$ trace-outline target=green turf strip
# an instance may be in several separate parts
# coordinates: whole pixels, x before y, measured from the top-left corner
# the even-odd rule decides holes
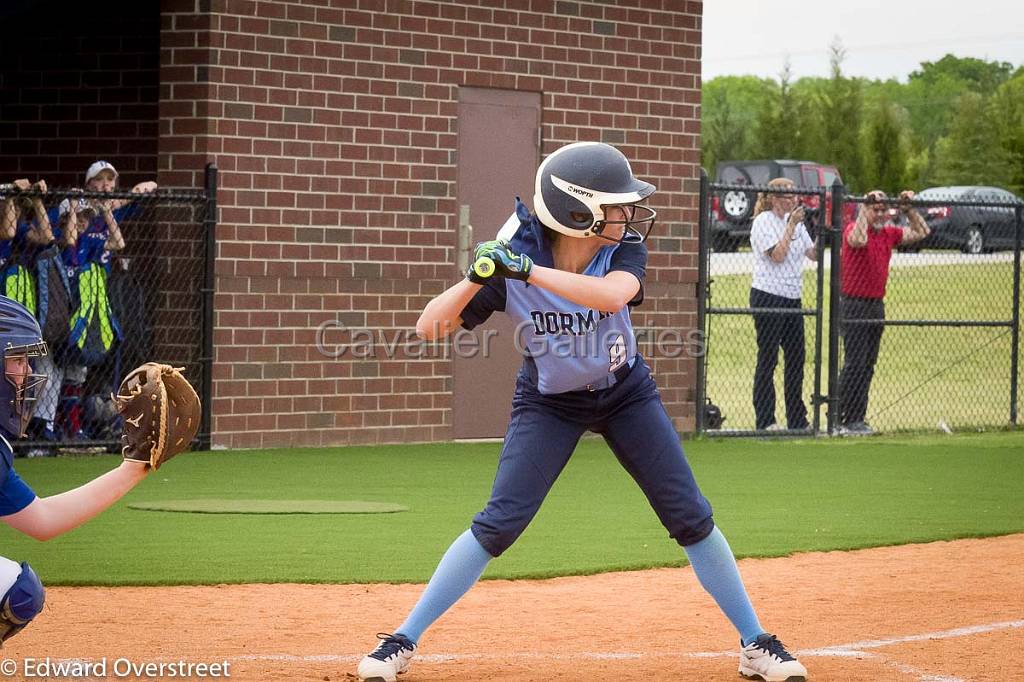
[[[2,527],[3,556],[31,562],[46,584],[208,584],[242,582],[422,582],[429,578],[442,553],[488,499],[500,446],[492,443],[193,453],[175,459],[153,474],[110,510],[79,529],[43,544]],[[810,550],[832,550],[1024,532],[1024,432],[1006,432],[977,435],[789,441],[730,440],[686,442],[685,446],[699,482],[715,509],[715,517],[738,556],[775,556]],[[541,577],[682,564],[684,556],[658,522],[641,493],[601,440],[589,439],[582,443],[532,525],[513,548],[488,568],[485,578]],[[398,503],[411,509],[403,514],[355,515],[268,515],[145,513],[129,509],[128,504],[184,499],[250,500],[347,499]],[[117,465],[115,456],[16,460],[17,471],[41,494],[54,494],[79,484]]]
[[[381,502],[368,502],[352,500],[272,500],[254,499],[250,500],[228,499],[187,499],[183,500],[165,500],[149,502],[135,502],[128,504],[128,508],[137,510],[213,514],[337,514],[390,513],[408,511],[407,507],[393,503]]]

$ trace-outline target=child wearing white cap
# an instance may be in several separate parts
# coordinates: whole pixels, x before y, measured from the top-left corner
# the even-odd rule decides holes
[[[86,189],[99,192],[108,192],[115,191],[118,185],[119,175],[113,164],[103,160],[98,160],[88,167],[85,178]],[[158,186],[155,181],[145,181],[134,185],[131,191],[135,193],[148,193],[156,190]],[[116,200],[115,208],[125,204],[127,200]]]
[[[104,160],[98,160],[88,167],[85,177],[85,187],[88,191],[101,192],[111,192],[116,191],[118,187],[119,175],[115,167],[110,163]],[[156,190],[158,186],[155,181],[146,181],[136,184],[132,189],[132,193],[148,193]],[[112,210],[120,208],[129,202],[123,199],[115,199],[107,202]]]

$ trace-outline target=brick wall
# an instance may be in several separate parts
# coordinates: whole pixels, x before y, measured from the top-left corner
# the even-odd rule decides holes
[[[112,162],[121,174],[123,186],[155,178],[157,164],[158,62],[160,31],[158,10],[149,3],[119,3],[115,6],[98,6],[86,3],[20,2],[2,8],[3,37],[0,41],[0,178],[6,183],[15,177],[44,178],[50,186],[82,186],[85,169],[99,157]]]
[[[571,140],[601,140],[619,146],[634,162],[635,173],[658,184],[659,222],[652,242],[646,304],[635,320],[642,326],[689,330],[695,325],[696,219],[699,140],[700,1],[636,0],[616,3],[531,0],[498,0],[478,3],[399,0],[322,3],[236,0],[162,2],[160,177],[171,184],[195,184],[204,162],[214,160],[221,170],[214,402],[214,443],[230,447],[342,444],[450,439],[450,362],[431,360],[326,360],[315,350],[315,328],[327,319],[381,328],[387,334],[411,328],[424,304],[448,285],[456,244],[455,121],[459,85],[543,92],[543,148],[546,153]],[[655,359],[655,367],[665,401],[680,430],[693,427],[693,360]]]

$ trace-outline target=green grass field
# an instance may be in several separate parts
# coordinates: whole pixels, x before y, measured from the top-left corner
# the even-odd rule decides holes
[[[936,430],[940,421],[956,430],[1003,426],[1009,422],[1011,334],[1007,327],[977,328],[891,327],[885,330],[870,396],[868,420],[877,430]],[[886,296],[886,319],[972,320],[1007,321],[1012,317],[1012,262],[893,267]],[[756,362],[756,343],[752,317],[716,315],[711,318],[707,393],[726,415],[725,428],[753,430],[752,379]],[[751,275],[717,275],[712,283],[712,305],[716,307],[748,307]],[[809,408],[814,385],[815,318],[805,318],[806,359],[803,395]],[[828,394],[828,270],[825,274],[821,385],[821,394]],[[814,308],[817,288],[815,271],[805,272],[803,307]],[[777,417],[783,424],[785,415],[782,399],[782,353],[776,373]],[[1018,409],[1024,410],[1024,385],[1018,385]],[[823,405],[820,417],[824,425],[826,412]]]
[[[2,527],[4,555],[31,562],[47,584],[207,584],[249,582],[425,582],[445,549],[488,498],[500,444],[436,444],[430,445],[193,453],[176,459],[151,476],[112,509],[72,533],[43,544]],[[1015,431],[982,435],[786,441],[699,440],[684,444],[698,479],[716,510],[716,518],[739,556],[777,556],[807,550],[832,550],[1024,532],[1024,434]],[[600,439],[584,440],[532,526],[505,556],[491,564],[485,578],[541,577],[682,564],[684,555],[658,523],[643,497]],[[292,515],[192,514],[130,510],[127,503],[185,499],[356,500],[397,503],[411,508],[407,513],[369,515]],[[18,460],[17,471],[42,495],[64,491],[116,466],[115,456]]]

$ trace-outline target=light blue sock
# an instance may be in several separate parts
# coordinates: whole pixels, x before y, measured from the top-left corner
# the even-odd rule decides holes
[[[476,583],[492,557],[480,544],[473,535],[471,530],[467,530],[454,541],[444,555],[419,600],[404,622],[395,632],[404,635],[414,642],[418,642],[423,632],[471,588]]]
[[[761,626],[750,602],[738,570],[734,556],[724,536],[716,526],[708,537],[684,549],[701,585],[715,600],[725,615],[732,623],[739,633],[745,646],[765,631]]]

